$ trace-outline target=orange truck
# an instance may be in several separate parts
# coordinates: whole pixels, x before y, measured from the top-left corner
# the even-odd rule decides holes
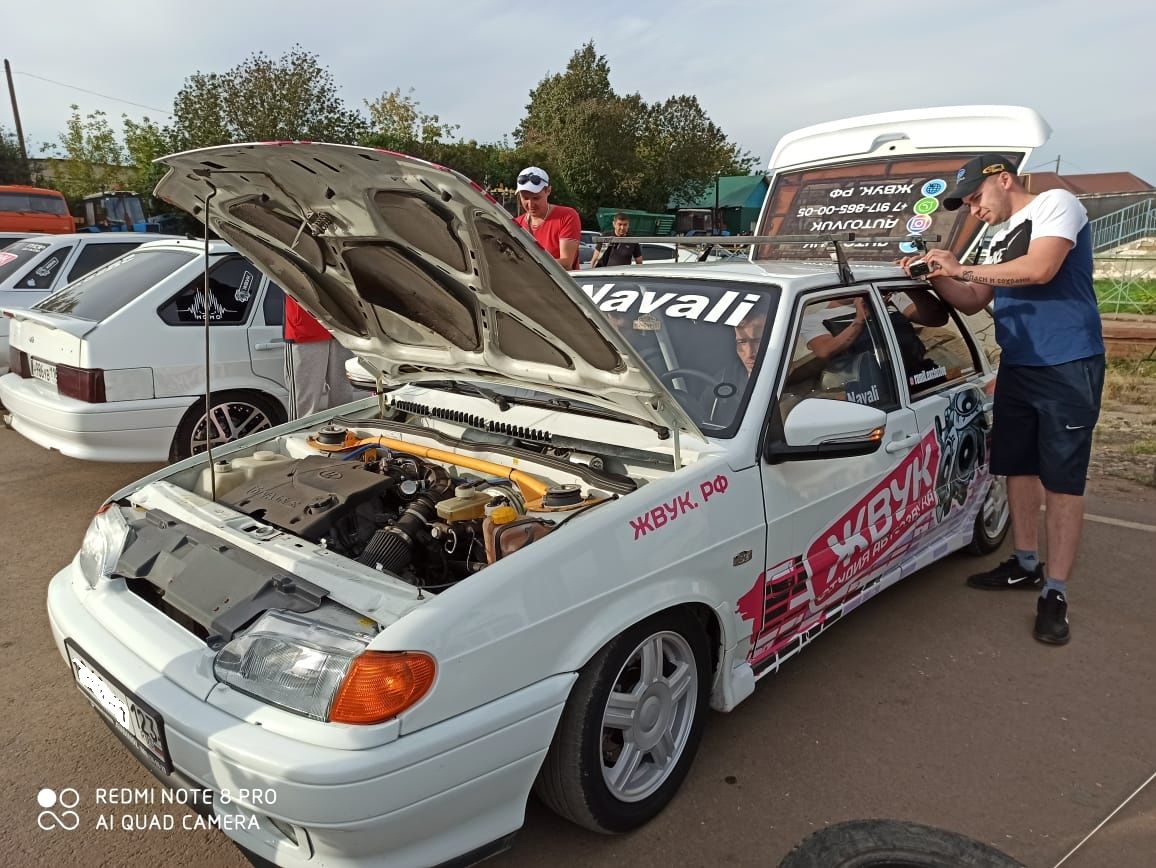
[[[76,232],[76,223],[70,212],[64,196],[55,190],[19,185],[2,185],[0,189],[0,232],[36,234],[55,234]]]

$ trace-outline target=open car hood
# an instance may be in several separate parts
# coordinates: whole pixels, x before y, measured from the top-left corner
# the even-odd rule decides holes
[[[954,187],[958,170],[971,158],[986,152],[1003,153],[1022,167],[1033,149],[1047,141],[1051,129],[1033,109],[1013,106],[954,106],[873,114],[815,125],[786,134],[777,144],[768,169],[772,176],[760,217],[757,235],[827,236],[854,233],[862,237],[892,237],[896,243],[851,242],[843,245],[850,260],[893,261],[901,253],[915,252],[914,248],[901,249],[896,245],[910,235],[939,236],[941,240],[927,245],[952,250],[961,260],[976,243],[985,225],[962,208],[952,213],[941,207],[944,196]],[[813,247],[797,244],[766,244],[752,250],[753,259],[804,259],[827,258]]]
[[[452,170],[400,154],[369,148],[328,144],[289,142],[221,146],[171,155],[159,160],[170,168],[155,190],[158,197],[196,216],[258,266],[323,323],[372,370],[392,383],[476,379],[538,390],[609,409],[656,426],[676,428],[701,437],[698,427],[568,274],[477,185]]]

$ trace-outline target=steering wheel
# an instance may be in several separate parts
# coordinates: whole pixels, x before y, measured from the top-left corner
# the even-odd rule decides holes
[[[673,391],[683,395],[699,419],[707,419],[710,415],[703,407],[700,399],[686,390],[675,387],[674,380],[680,377],[686,377],[699,380],[707,386],[706,395],[713,398],[715,388],[720,385],[715,377],[696,369],[686,368],[675,368],[659,374],[657,378]]]

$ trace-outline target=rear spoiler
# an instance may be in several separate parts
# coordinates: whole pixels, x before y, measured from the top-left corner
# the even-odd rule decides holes
[[[2,312],[4,316],[20,321],[30,321],[57,330],[61,331],[78,338],[82,338],[97,327],[98,323],[94,321],[79,319],[46,312],[19,308],[3,308]]]

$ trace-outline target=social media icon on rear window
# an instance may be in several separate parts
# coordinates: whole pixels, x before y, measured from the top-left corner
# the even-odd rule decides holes
[[[928,181],[922,186],[921,191],[922,195],[926,197],[936,197],[943,193],[946,189],[946,182],[941,179],[933,179]]]

